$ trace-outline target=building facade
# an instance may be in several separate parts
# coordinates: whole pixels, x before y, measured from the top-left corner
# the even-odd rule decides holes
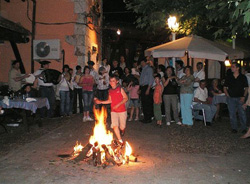
[[[86,66],[85,65],[89,59],[97,63],[94,67],[98,67],[98,62],[101,58],[101,46],[102,0],[45,0],[9,0],[11,1],[0,0],[0,15],[9,20],[21,25],[32,33],[32,24],[34,1],[36,5],[35,18],[34,52],[31,48],[31,37],[29,37],[30,41],[27,43],[18,44],[18,48],[23,61],[23,63],[27,73],[31,73],[32,69],[31,60],[31,52],[33,52],[35,58],[33,70],[37,70],[40,67],[39,60],[47,60],[51,61],[50,68],[60,71],[62,70],[63,62],[74,69],[76,65]],[[8,82],[8,72],[11,66],[11,61],[16,59],[9,42],[5,41],[0,43],[0,82]],[[51,51],[58,52],[59,57],[57,56],[47,57],[46,54],[40,53],[36,53],[39,47],[40,41],[49,44]],[[54,44],[59,41],[59,46]]]

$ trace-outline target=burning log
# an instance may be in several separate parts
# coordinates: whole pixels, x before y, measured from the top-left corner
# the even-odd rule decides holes
[[[92,154],[93,165],[96,166],[97,166],[97,150],[94,146],[94,148],[92,148],[93,153]]]
[[[80,153],[74,160],[77,162],[79,162],[86,158],[89,151],[93,146],[92,144],[88,143],[88,144],[84,146],[84,147]]]
[[[93,144],[96,146],[92,148],[93,154],[92,152],[93,156],[92,154],[93,164],[95,166],[103,164],[101,162],[101,152],[99,148],[97,147],[98,145],[98,143]]]
[[[129,156],[129,161],[136,162],[138,161],[137,157],[136,157],[132,155]]]
[[[113,140],[111,144],[111,146],[112,150],[116,150],[118,147],[119,146],[117,140]]]
[[[100,148],[97,152],[97,164],[100,165],[102,164],[101,159],[101,153]]]
[[[102,166],[104,170],[109,164],[109,163],[105,161],[102,165]]]
[[[107,146],[103,144],[102,147],[104,149],[105,153],[105,157],[106,161],[113,164],[113,165],[117,165],[120,166],[118,162],[117,164],[116,161],[114,159],[110,154],[107,147],[105,147]]]
[[[77,142],[74,148],[74,152],[72,153],[72,157],[74,162],[86,161],[89,164],[96,166],[101,166],[105,168],[110,165],[119,165],[117,166],[127,163],[128,165],[129,161],[136,162],[137,158],[131,155],[133,150],[126,140],[123,144],[119,141],[113,139],[113,135],[106,127],[105,123],[106,111],[103,109],[100,111],[95,110],[95,117],[97,121],[95,122],[95,126],[93,130],[93,135],[89,139],[89,143],[84,147]]]

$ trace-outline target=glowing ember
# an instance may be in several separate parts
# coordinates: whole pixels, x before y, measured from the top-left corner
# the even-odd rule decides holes
[[[100,165],[102,165],[104,168],[111,163],[114,165],[118,165],[124,164],[129,162],[130,155],[132,154],[132,149],[128,142],[123,143],[123,144],[113,139],[113,133],[107,130],[105,122],[107,115],[106,109],[102,108],[102,110],[95,110],[95,115],[96,121],[95,126],[93,130],[93,134],[90,138],[88,144],[84,147],[80,144],[77,143],[75,147],[74,148],[74,155],[77,156],[75,160],[91,160],[95,166]]]
[[[79,145],[77,140],[75,147],[74,148],[74,155],[77,155],[82,151],[83,147],[80,143]]]

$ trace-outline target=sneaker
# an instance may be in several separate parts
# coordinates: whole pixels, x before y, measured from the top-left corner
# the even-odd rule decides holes
[[[169,126],[170,126],[170,122],[167,122],[166,125]]]
[[[135,118],[134,121],[138,121],[139,119],[140,118]]]
[[[90,117],[86,117],[88,118],[85,120],[89,121],[93,121],[95,120]]]
[[[182,123],[180,122],[175,123],[178,125],[182,125]]]
[[[87,120],[87,118],[85,117],[83,117],[83,122],[86,122]]]
[[[170,123],[174,123],[176,121],[172,120],[171,119]]]
[[[129,118],[128,120],[129,122],[132,121],[132,118]]]

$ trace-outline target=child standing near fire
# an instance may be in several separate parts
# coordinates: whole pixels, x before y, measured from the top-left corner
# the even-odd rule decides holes
[[[127,113],[126,107],[125,105],[128,100],[128,98],[125,92],[122,88],[119,83],[119,77],[115,75],[111,75],[109,79],[109,83],[111,87],[109,90],[109,96],[108,100],[102,101],[96,98],[94,100],[96,104],[111,104],[111,129],[112,127],[114,131],[116,136],[120,143],[123,143],[121,136],[123,136],[125,132],[126,125]]]
[[[157,122],[156,122],[161,128],[162,122],[161,105],[162,101],[162,96],[163,88],[160,82],[161,81],[161,77],[160,74],[157,74],[155,77],[155,82],[156,84],[153,96],[154,102],[154,116]]]

